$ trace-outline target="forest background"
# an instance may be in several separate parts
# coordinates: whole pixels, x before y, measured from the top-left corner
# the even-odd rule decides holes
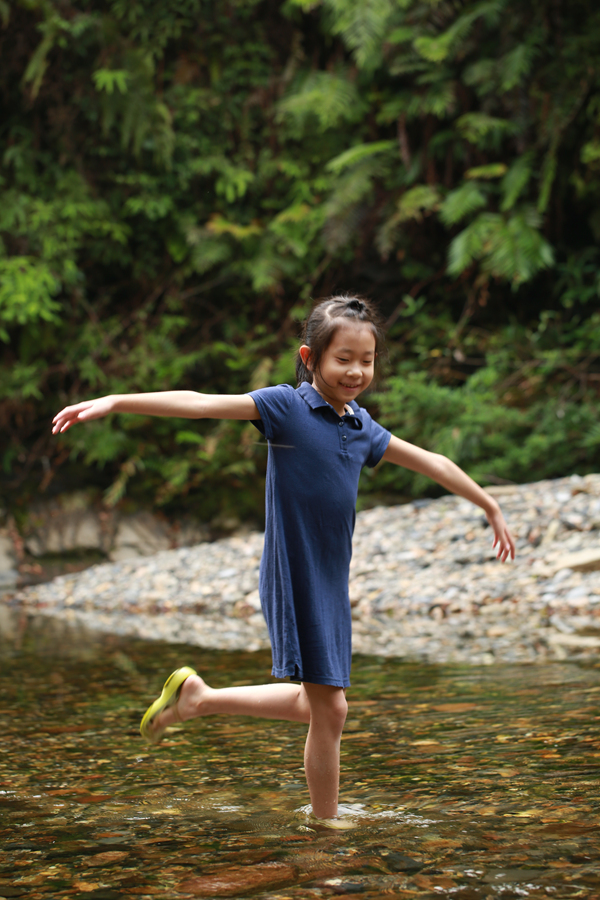
[[[451,457],[484,485],[524,481],[600,469],[600,274],[600,7],[592,0],[143,0],[0,0],[0,378],[1,486],[5,507],[18,516],[33,500],[90,485],[104,506],[154,508],[174,516],[190,512],[208,523],[224,516],[261,523],[266,450],[251,424],[113,416],[52,439],[49,420],[65,404],[108,393],[181,389],[234,393],[294,379],[293,362],[300,323],[314,299],[336,292],[363,292],[377,301],[388,324],[388,350],[377,387],[362,403],[399,436]],[[362,476],[361,504],[429,493],[435,486],[413,473],[386,466]]]

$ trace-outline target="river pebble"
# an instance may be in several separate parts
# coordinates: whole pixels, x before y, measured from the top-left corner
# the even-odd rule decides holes
[[[478,664],[596,658],[600,649],[600,473],[490,489],[497,496],[517,543],[517,560],[501,564],[492,549],[492,533],[481,510],[455,495],[392,507],[377,507],[358,513],[350,575],[350,597],[354,622],[353,651],[357,653],[399,657],[433,663],[452,662]],[[66,618],[103,631],[217,649],[259,650],[269,645],[258,593],[258,575],[264,535],[249,532],[217,541],[95,567],[23,590],[10,601],[30,611]]]

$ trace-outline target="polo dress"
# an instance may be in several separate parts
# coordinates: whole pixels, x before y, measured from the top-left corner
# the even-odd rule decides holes
[[[252,422],[269,442],[266,487],[266,530],[259,582],[261,603],[271,641],[273,657],[273,676],[342,687],[349,686],[351,659],[351,617],[348,584],[359,475],[363,465],[373,467],[380,461],[392,436],[353,400],[349,405],[353,412],[340,416],[309,383],[304,382],[297,390],[286,384],[250,392],[262,419]]]

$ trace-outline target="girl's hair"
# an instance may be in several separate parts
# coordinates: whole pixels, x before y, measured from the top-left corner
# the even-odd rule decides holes
[[[383,330],[381,318],[375,306],[368,300],[358,295],[340,295],[317,301],[303,326],[302,335],[302,343],[310,348],[310,360],[313,370],[318,370],[322,357],[343,319],[370,326],[375,340],[375,353],[379,352],[383,344]],[[313,374],[304,363],[298,350],[296,357],[296,375],[298,386],[304,381],[313,384]]]

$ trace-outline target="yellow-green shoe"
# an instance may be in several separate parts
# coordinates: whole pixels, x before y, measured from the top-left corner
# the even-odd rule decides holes
[[[182,685],[189,676],[197,674],[193,668],[185,666],[178,669],[170,675],[165,683],[160,697],[148,708],[141,721],[140,730],[142,737],[149,742],[155,744],[160,741],[166,729],[153,729],[152,724],[159,713],[177,703]]]

